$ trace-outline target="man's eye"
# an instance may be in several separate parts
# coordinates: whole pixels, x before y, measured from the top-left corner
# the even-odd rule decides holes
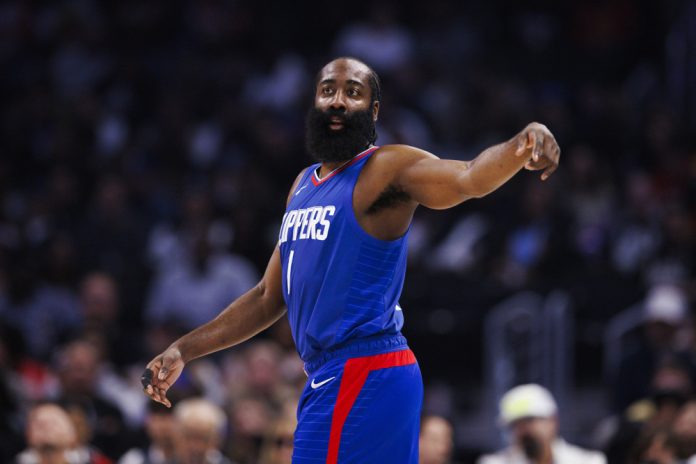
[[[334,91],[330,88],[326,87],[322,89],[322,93],[328,95],[332,93]]]
[[[359,94],[359,93],[358,89],[350,89],[348,92],[349,95],[352,96],[358,96]]]

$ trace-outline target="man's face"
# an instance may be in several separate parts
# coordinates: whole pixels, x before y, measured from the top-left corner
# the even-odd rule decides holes
[[[306,125],[307,149],[319,162],[334,162],[347,160],[367,148],[372,141],[380,102],[372,102],[372,91],[370,87],[370,70],[362,63],[348,59],[340,59],[331,62],[322,69],[317,82],[314,103],[307,116]]]
[[[557,422],[555,418],[545,418],[532,417],[520,419],[511,424],[511,428],[515,444],[521,448],[527,457],[533,460],[542,456],[545,451],[549,449],[557,434]]]

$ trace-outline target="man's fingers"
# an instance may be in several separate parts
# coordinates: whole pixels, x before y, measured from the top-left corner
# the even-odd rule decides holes
[[[158,401],[162,404],[168,407],[172,407],[170,402],[166,396],[166,389],[157,389],[158,391]]]
[[[515,155],[519,157],[520,156],[521,156],[525,153],[527,146],[527,142],[528,134],[524,133],[522,136],[518,137],[518,141],[516,150]]]
[[[152,385],[148,385],[145,391],[148,396],[152,400],[166,405],[165,401],[163,401],[159,392],[158,389],[154,388]]]
[[[543,153],[543,148],[544,138],[543,134],[539,133],[534,133],[534,142],[532,155],[532,159],[536,162],[538,162]]]
[[[140,379],[141,381],[142,386],[146,389],[149,385],[151,385],[153,377],[153,373],[152,369],[148,368],[146,368],[143,373]]]
[[[559,164],[555,163],[550,166],[542,173],[541,180],[543,181],[549,178],[557,168]]]
[[[158,380],[160,381],[164,381],[167,377],[169,373],[169,369],[165,366],[162,366],[159,371],[158,376]]]

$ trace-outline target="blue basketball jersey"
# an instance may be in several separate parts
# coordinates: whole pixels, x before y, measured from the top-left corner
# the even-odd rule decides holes
[[[379,240],[367,234],[358,223],[353,210],[353,191],[362,168],[378,147],[372,147],[353,158],[350,162],[321,179],[317,175],[319,163],[307,169],[294,191],[283,218],[279,239],[283,275],[282,286],[293,336],[300,356],[306,362],[310,362],[320,354],[343,346],[356,340],[365,340],[398,334],[404,322],[399,300],[405,276],[407,253],[407,234],[394,241]]]

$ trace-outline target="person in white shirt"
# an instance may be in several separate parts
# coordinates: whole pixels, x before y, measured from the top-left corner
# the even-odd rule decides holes
[[[549,391],[536,384],[519,385],[507,392],[500,401],[500,423],[510,430],[511,443],[508,447],[493,454],[484,455],[478,459],[478,464],[606,464],[606,458],[602,453],[588,450],[569,444],[558,436],[557,404]]]

